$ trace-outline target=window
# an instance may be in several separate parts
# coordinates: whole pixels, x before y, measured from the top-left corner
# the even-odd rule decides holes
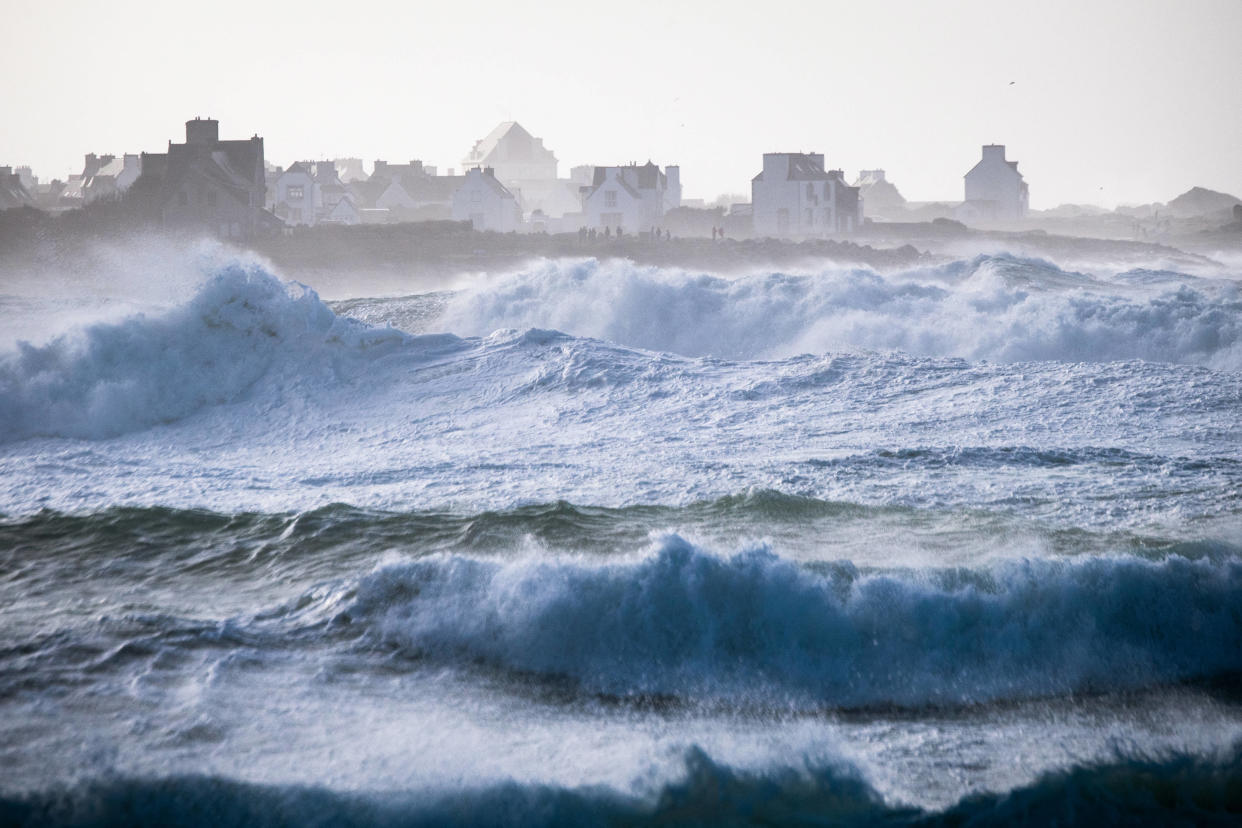
[[[788,208],[779,208],[776,215],[778,232],[783,233],[787,231],[790,218]]]
[[[806,186],[806,195],[808,199],[814,198],[814,184],[809,182],[808,182]]]
[[[810,208],[805,209],[805,222],[808,227],[812,226],[814,223],[814,210]]]
[[[482,201],[481,193],[477,188],[471,192],[471,197],[470,199],[472,203],[478,203]]]
[[[614,190],[607,190],[604,194],[604,206],[607,208],[615,208],[617,205],[617,192]]]
[[[304,197],[304,189],[302,185],[296,185],[287,187],[286,196],[287,200],[302,200]]]

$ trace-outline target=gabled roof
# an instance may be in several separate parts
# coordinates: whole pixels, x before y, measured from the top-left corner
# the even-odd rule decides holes
[[[349,190],[356,198],[360,207],[374,207],[376,202],[390,186],[390,182],[386,178],[351,181],[347,186]]]
[[[20,207],[33,205],[34,200],[21,182],[20,177],[15,174],[0,177],[0,210],[5,210]]]
[[[963,177],[967,177],[986,166],[989,159],[983,158],[979,161]],[[1005,160],[1002,162],[1007,165],[1018,177],[1020,181],[1023,177],[1018,169],[1018,161]]]
[[[419,202],[451,204],[453,195],[465,180],[465,176],[445,176],[405,175],[400,180],[403,188],[412,199]]]
[[[487,166],[492,162],[498,160],[555,160],[555,155],[543,145],[542,140],[533,136],[516,121],[507,121],[501,123],[482,139],[476,142],[464,162],[468,166]],[[491,158],[500,148],[502,144],[506,145],[506,151],[501,158]]]
[[[494,175],[482,170],[476,169],[467,171],[460,181],[464,184],[468,178],[470,178],[472,173],[477,173],[477,177],[497,195],[503,198],[515,199],[514,194],[503,185]]]
[[[595,176],[596,182],[590,188],[584,188],[588,191],[584,194],[584,200],[589,200],[607,184],[614,183],[636,200],[642,200],[642,195],[626,181],[623,172],[625,168],[617,167],[610,168],[598,168]]]
[[[816,163],[808,155],[791,155],[787,180],[794,181],[824,181],[837,177],[824,170],[822,166]]]

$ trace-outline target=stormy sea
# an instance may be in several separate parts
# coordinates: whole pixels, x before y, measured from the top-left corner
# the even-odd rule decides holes
[[[0,825],[472,825],[1237,824],[1242,812],[1242,271],[1046,261],[993,252],[889,273],[823,262],[730,275],[592,259],[539,260],[509,273],[478,273],[447,290],[393,296],[319,295],[257,259],[217,252],[195,259],[196,278],[174,286],[149,272],[150,290],[124,299],[57,288],[0,295]]]

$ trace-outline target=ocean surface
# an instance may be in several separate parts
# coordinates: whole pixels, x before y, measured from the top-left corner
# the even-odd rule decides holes
[[[889,274],[822,263],[732,277],[590,259],[534,262],[514,273],[480,274],[451,290],[376,299],[340,292],[329,302],[256,260],[214,252],[177,265],[196,276],[169,281],[147,263],[129,275],[149,291],[96,291],[57,284],[0,293],[0,825],[564,825],[1237,823],[1242,817],[1242,271],[1070,266],[995,253]]]

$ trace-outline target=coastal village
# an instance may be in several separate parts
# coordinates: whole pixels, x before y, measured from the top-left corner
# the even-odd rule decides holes
[[[503,122],[464,153],[460,168],[441,170],[417,160],[395,162],[379,159],[368,166],[359,158],[300,160],[281,168],[266,160],[262,138],[222,139],[217,120],[197,117],[185,123],[184,142],[170,141],[165,153],[86,154],[81,172],[43,182],[29,167],[0,167],[0,209],[29,207],[53,213],[126,197],[135,186],[152,200],[157,223],[171,227],[197,226],[224,238],[243,239],[288,228],[327,225],[385,224],[445,220],[469,222],[475,230],[505,233],[579,233],[610,237],[620,234],[762,236],[792,238],[847,236],[867,220],[897,220],[908,205],[882,170],[861,171],[851,184],[843,170],[830,168],[821,152],[768,153],[756,161],[749,203],[711,204],[683,197],[680,166],[652,161],[573,166],[563,176],[556,153],[517,122]],[[978,164],[965,175],[964,200],[942,206],[943,217],[983,221],[1022,219],[1028,209],[1027,185],[1003,146],[986,146]]]
[[[1028,184],[1003,144],[982,145],[978,162],[962,173],[961,199],[924,203],[908,202],[882,169],[861,170],[852,179],[817,152],[771,152],[754,161],[749,202],[723,197],[712,203],[684,197],[681,166],[651,161],[572,166],[563,174],[556,153],[516,121],[503,122],[473,144],[457,167],[442,170],[418,160],[399,162],[378,159],[368,166],[359,158],[300,160],[282,168],[266,160],[262,136],[222,140],[216,119],[197,117],[185,123],[184,141],[170,140],[165,151],[85,155],[81,172],[44,181],[28,167],[0,166],[0,210],[27,208],[52,214],[126,201],[146,223],[168,229],[204,232],[235,241],[328,225],[375,225],[454,221],[481,232],[528,234],[578,234],[580,239],[704,237],[719,238],[825,239],[853,237],[867,225],[926,222],[956,223],[972,227],[1021,229],[1030,215]],[[1217,212],[1223,220],[1242,221],[1242,208],[1233,197],[1204,190],[1187,194],[1199,213]],[[1118,210],[1137,238],[1159,234],[1163,204]],[[1071,218],[1091,213],[1092,208],[1078,207],[1068,208]],[[1170,204],[1163,221],[1178,212]]]

